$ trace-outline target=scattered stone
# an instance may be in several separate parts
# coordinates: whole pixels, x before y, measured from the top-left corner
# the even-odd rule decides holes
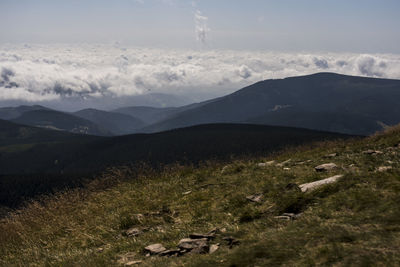
[[[282,216],[284,215],[280,216],[274,216],[274,219],[283,220],[289,221],[292,219],[288,216]]]
[[[302,192],[307,192],[312,191],[322,186],[323,185],[334,183],[338,181],[339,179],[343,177],[343,175],[338,175],[331,177],[321,180],[309,183],[303,184],[299,186]]]
[[[174,256],[178,256],[182,254],[182,251],[178,249],[173,249],[175,250],[166,250],[158,254],[161,256],[168,256],[166,257]]]
[[[182,193],[182,195],[188,195],[192,193],[192,191],[189,191]]]
[[[377,171],[380,172],[385,172],[392,169],[392,166],[382,166],[380,167],[379,167]]]
[[[332,163],[325,163],[327,164],[322,164],[318,166],[315,167],[315,170],[319,172],[328,171],[330,171],[334,169],[338,168],[336,164]]]
[[[187,250],[193,253],[200,254],[208,253],[209,249],[208,240],[207,238],[196,239],[188,238],[184,238],[179,241],[178,247],[181,249]]]
[[[207,235],[215,235],[217,233],[218,229],[219,228],[214,228],[208,232]]]
[[[166,249],[162,244],[156,243],[158,244],[153,244],[146,247],[145,246],[145,251],[149,252],[152,255],[156,255],[161,253],[167,250]]]
[[[262,199],[263,195],[261,194],[254,194],[256,195],[251,195],[246,197],[246,199],[253,202],[260,203]]]
[[[227,172],[229,168],[229,165],[227,165],[223,167],[221,171],[221,174],[223,174]]]
[[[368,150],[361,152],[364,154],[372,155],[383,154],[383,153],[382,151],[374,150]]]
[[[334,153],[326,155],[325,154],[324,158],[333,158],[338,156],[338,153]]]
[[[143,233],[143,231],[137,228],[131,228],[127,230],[123,233],[127,236],[130,237],[134,237],[138,236]]]
[[[270,161],[262,163],[258,163],[257,166],[260,167],[264,167],[273,165],[277,162],[273,160],[274,161]]]
[[[202,239],[206,238],[208,240],[214,239],[215,238],[215,234],[206,234],[192,233],[194,234],[190,234],[189,237],[192,239]]]
[[[291,162],[291,159],[289,159],[276,165],[278,167],[282,167],[287,164]]]
[[[295,165],[302,165],[312,162],[312,160],[306,160],[308,161],[303,161],[295,163]]]
[[[213,244],[211,245],[209,250],[209,254],[212,254],[218,250],[220,245],[218,242],[217,244]]]
[[[132,252],[129,252],[129,253],[122,255],[119,256],[118,263],[126,266],[130,266],[141,263],[141,261],[135,260],[136,256],[136,254]]]
[[[227,241],[229,247],[231,248],[236,245],[240,244],[240,241],[239,241],[232,237],[224,237],[223,240],[226,241]]]

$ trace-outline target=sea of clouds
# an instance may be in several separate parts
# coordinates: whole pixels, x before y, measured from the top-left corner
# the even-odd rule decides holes
[[[351,75],[400,79],[400,55],[386,54],[322,53],[298,53],[220,50],[180,50],[125,47],[117,43],[112,45],[0,45],[0,101],[17,100],[28,102],[57,101],[69,98],[78,98],[82,99],[112,97],[117,98],[153,92],[175,94],[200,98],[209,98],[226,94],[261,80],[272,79],[323,72],[333,72]]]

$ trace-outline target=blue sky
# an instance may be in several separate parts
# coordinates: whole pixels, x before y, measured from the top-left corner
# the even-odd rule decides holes
[[[352,52],[367,53],[400,53],[400,0],[394,0],[275,0],[199,0],[195,1],[185,0],[72,0],[65,1],[57,0],[0,0],[0,43],[110,43],[117,42],[129,45],[165,48],[197,48],[259,50]],[[195,30],[197,22],[201,33],[204,29],[204,42],[198,40],[199,29]],[[200,23],[196,18],[196,13],[200,16]]]

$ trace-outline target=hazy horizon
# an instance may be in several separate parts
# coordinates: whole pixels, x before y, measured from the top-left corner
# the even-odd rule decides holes
[[[157,0],[77,1],[23,0],[19,1],[3,0],[0,4],[0,8],[3,12],[0,24],[0,106],[15,104],[43,104],[69,110],[88,107],[105,108],[117,106],[132,96],[153,93],[172,94],[196,102],[228,94],[261,80],[309,74],[319,72],[332,72],[370,77],[400,79],[400,37],[398,33],[400,18],[396,12],[400,6],[400,2],[389,0],[384,1],[368,0],[361,3],[354,1],[285,1],[213,1]]]

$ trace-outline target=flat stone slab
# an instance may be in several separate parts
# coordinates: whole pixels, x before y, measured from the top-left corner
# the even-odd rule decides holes
[[[378,168],[377,171],[380,172],[384,172],[388,171],[392,169],[392,166],[382,166]]]
[[[200,254],[204,254],[209,252],[208,238],[195,239],[189,238],[184,238],[179,241],[178,248],[189,251],[193,253]]]
[[[126,229],[125,234],[126,236],[133,237],[138,236],[144,232],[138,228],[131,228],[127,230]]]
[[[213,234],[203,234],[197,233],[193,233],[188,236],[192,239],[201,239],[206,238],[207,240],[214,239],[215,237],[215,235]]]
[[[146,247],[145,246],[145,250],[151,254],[159,254],[167,250],[166,249],[162,244],[156,243],[158,244],[153,244]]]
[[[308,192],[316,189],[324,185],[334,183],[338,181],[339,179],[343,177],[343,175],[338,175],[321,180],[319,180],[314,182],[303,184],[299,186],[302,192]]]
[[[277,162],[273,160],[273,161],[264,162],[260,163],[257,164],[258,167],[265,167],[273,165]]]
[[[382,151],[374,150],[368,150],[361,152],[364,154],[372,155],[383,154],[383,153]]]
[[[338,166],[334,163],[325,163],[327,164],[322,164],[315,167],[315,170],[319,172],[328,171],[338,168]]]
[[[246,197],[246,199],[252,202],[260,203],[262,199],[263,195],[261,194],[254,194],[256,195],[251,195]]]

